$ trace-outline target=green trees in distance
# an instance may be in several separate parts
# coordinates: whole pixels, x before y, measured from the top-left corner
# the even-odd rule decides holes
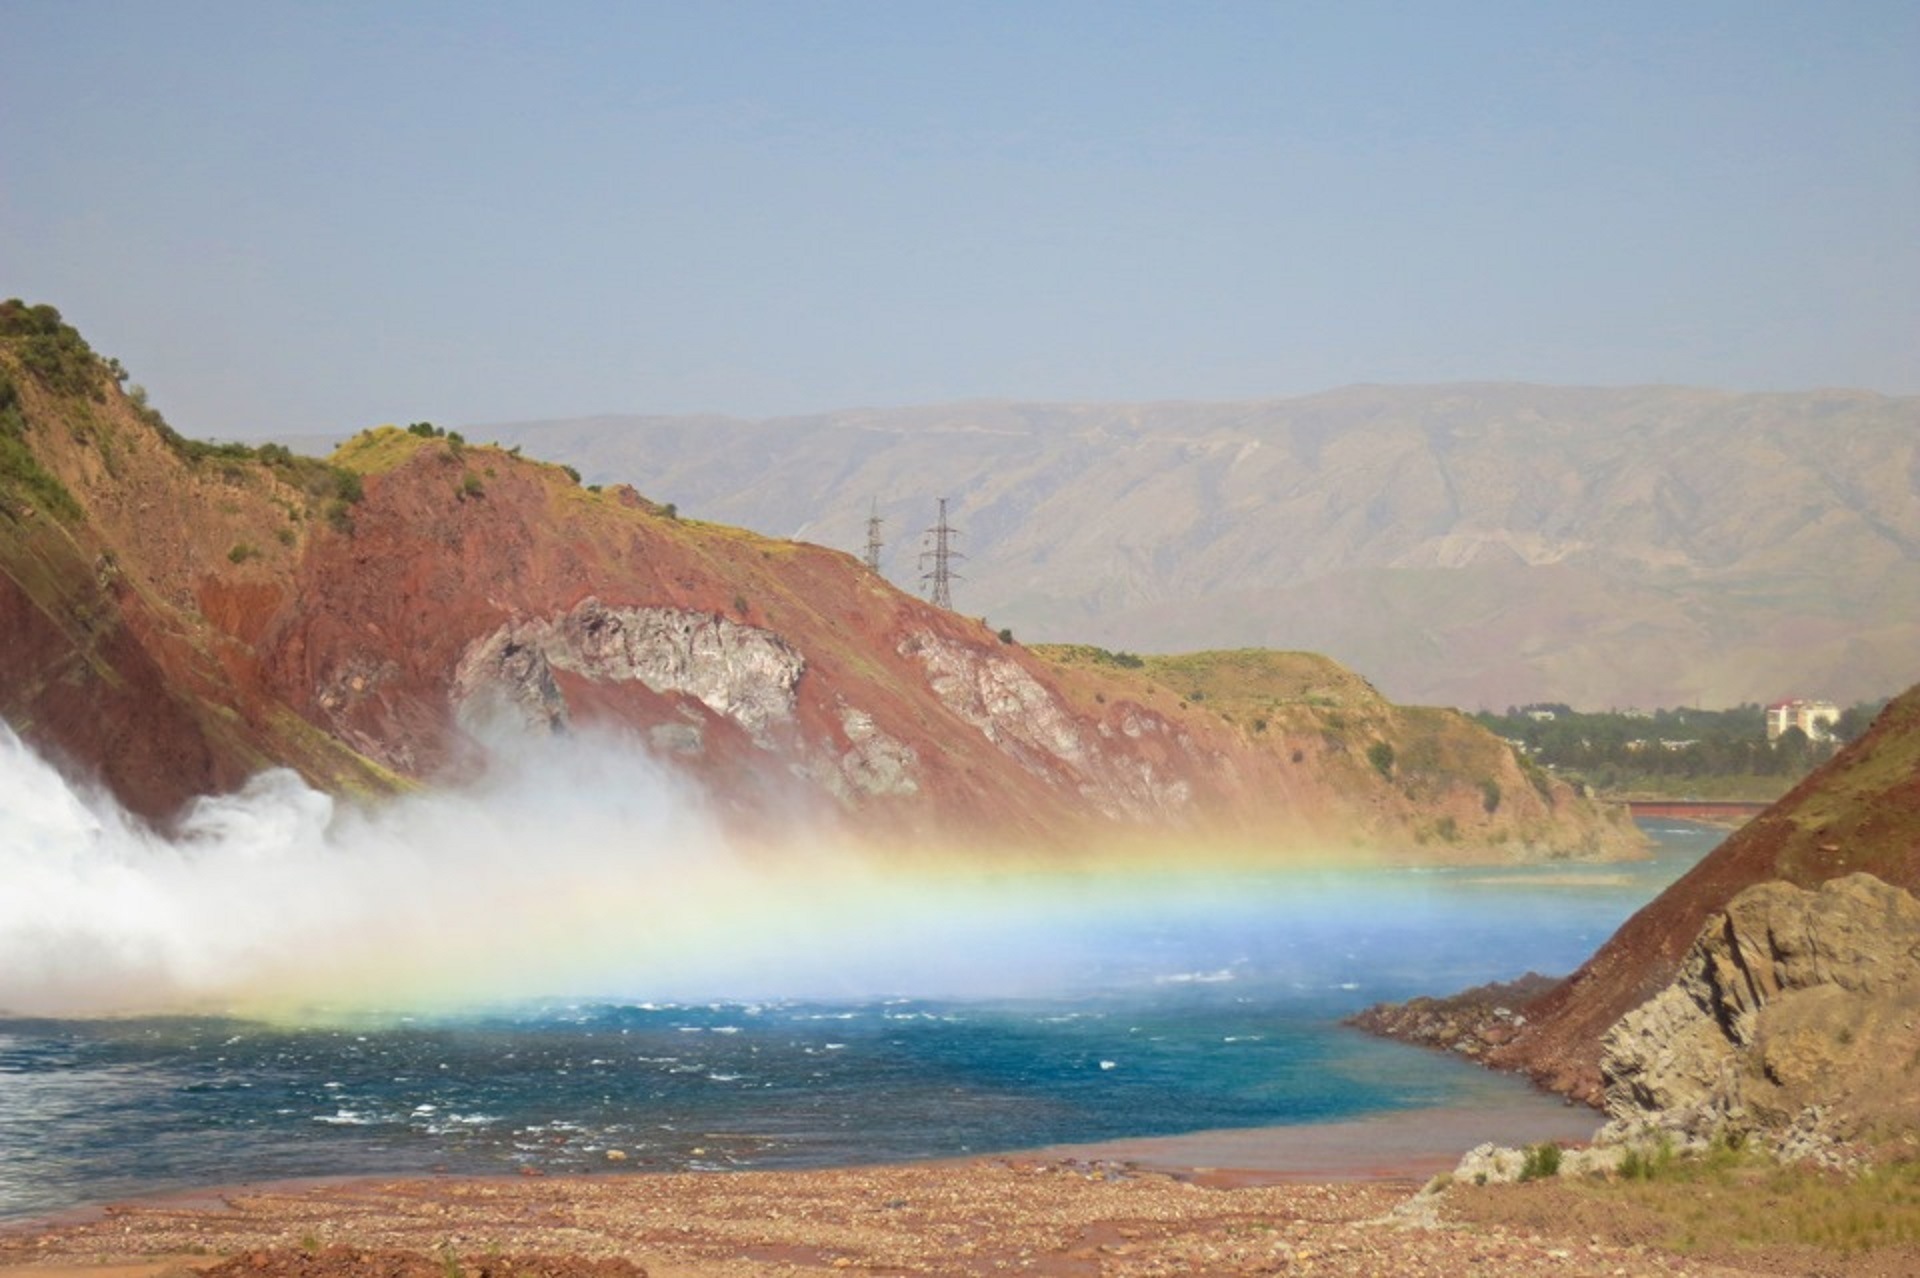
[[[1125,651],[1111,651],[1096,647],[1089,646],[1086,650],[1091,659],[1099,663],[1125,669],[1138,669],[1144,666],[1144,659],[1133,653]]]
[[[1543,767],[1570,775],[1602,791],[1688,792],[1703,788],[1700,783],[1744,779],[1769,783],[1750,787],[1755,793],[1780,790],[1831,756],[1843,744],[1862,734],[1890,698],[1846,707],[1834,729],[1833,742],[1812,741],[1796,727],[1773,742],[1767,741],[1765,708],[1755,703],[1718,711],[1684,707],[1644,712],[1580,711],[1556,702],[1509,708],[1503,715],[1481,711],[1472,717]]]
[[[447,430],[424,421],[409,424],[405,431],[412,435],[429,439],[444,439],[457,449],[465,444],[465,438],[460,432]]]

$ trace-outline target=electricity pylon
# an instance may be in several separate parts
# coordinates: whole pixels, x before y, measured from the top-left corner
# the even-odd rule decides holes
[[[935,526],[927,530],[925,546],[921,554],[922,582],[928,586],[928,600],[936,606],[948,610],[952,609],[951,582],[959,577],[951,570],[951,561],[966,557],[952,548],[952,541],[958,534],[947,522],[947,497],[938,498],[938,518]],[[930,560],[932,565],[931,569],[926,568]]]
[[[867,537],[865,559],[867,567],[876,575],[880,573],[880,556],[883,543],[880,534],[882,519],[877,512],[877,498],[872,505],[867,523]]]

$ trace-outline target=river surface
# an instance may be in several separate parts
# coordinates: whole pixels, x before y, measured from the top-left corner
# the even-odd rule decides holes
[[[1044,912],[1023,911],[936,939],[953,969],[1027,962],[1017,936],[1044,929],[1044,971],[1000,994],[933,996],[909,986],[924,973],[904,972],[899,990],[673,1001],[629,994],[511,1000],[436,1014],[321,1010],[269,1021],[223,1016],[0,1020],[0,1219],[190,1185],[348,1173],[444,1170],[483,1173],[818,1166],[936,1157],[1202,1130],[1322,1122],[1416,1108],[1501,1106],[1524,1086],[1442,1055],[1363,1037],[1336,1022],[1365,1004],[1576,966],[1626,917],[1720,841],[1719,830],[1651,821],[1656,857],[1632,865],[1142,876],[1047,885]]]

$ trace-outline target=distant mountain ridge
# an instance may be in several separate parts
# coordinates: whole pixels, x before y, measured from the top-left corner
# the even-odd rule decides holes
[[[874,504],[885,521],[884,571],[903,587],[918,584],[920,533],[945,495],[966,556],[955,604],[1035,640],[1080,639],[1146,652],[1249,645],[1323,651],[1365,673],[1395,699],[1497,708],[1542,699],[1587,706],[1726,705],[1798,694],[1862,700],[1905,686],[1920,667],[1920,399],[1849,390],[1751,394],[1669,387],[1590,388],[1476,384],[1422,387],[1357,386],[1296,399],[1228,403],[1068,404],[980,403],[850,411],[756,422],[718,417],[613,417],[475,426],[469,432],[569,461],[594,481],[630,481],[690,513],[857,551]]]

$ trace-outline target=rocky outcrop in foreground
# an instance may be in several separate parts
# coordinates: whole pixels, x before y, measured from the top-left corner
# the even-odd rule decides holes
[[[1830,880],[1814,892],[1778,880],[1745,890],[1707,924],[1688,951],[1678,980],[1619,1022],[1605,1038],[1602,1066],[1609,1123],[1602,1139],[1630,1139],[1651,1129],[1694,1141],[1750,1136],[1789,1156],[1820,1152],[1836,1140],[1875,1144],[1915,1130],[1920,1119],[1920,899],[1866,873]]]
[[[1600,1059],[1604,1037],[1620,1019],[1665,989],[1680,974],[1692,941],[1746,889],[1776,880],[1806,888],[1862,871],[1899,887],[1920,891],[1920,685],[1895,698],[1870,729],[1765,812],[1745,825],[1629,920],[1567,980],[1519,1009],[1527,1021],[1511,1041],[1488,1053],[1491,1065],[1525,1072],[1544,1087],[1598,1106],[1604,1101]]]
[[[1427,1047],[1454,1052],[1472,1059],[1482,1058],[1489,1050],[1509,1042],[1527,1024],[1524,1014],[1516,1010],[1559,984],[1560,979],[1530,972],[1513,981],[1487,983],[1448,997],[1416,997],[1405,1002],[1375,1004],[1346,1019],[1345,1023],[1375,1035]]]
[[[1615,1175],[1631,1160],[1664,1157],[1673,1149],[1746,1148],[1838,1169],[1911,1156],[1920,1126],[1920,898],[1864,872],[1829,880],[1814,891],[1776,880],[1744,890],[1700,930],[1672,983],[1621,1019],[1604,1037],[1601,1064],[1607,1120],[1590,1146],[1567,1151],[1478,1146],[1463,1158],[1451,1178],[1483,1185],[1559,1175]],[[1490,986],[1445,1000],[1422,1000],[1370,1009],[1352,1022],[1368,1030],[1483,1057],[1489,1028],[1496,1042],[1518,1013],[1488,1016]]]

